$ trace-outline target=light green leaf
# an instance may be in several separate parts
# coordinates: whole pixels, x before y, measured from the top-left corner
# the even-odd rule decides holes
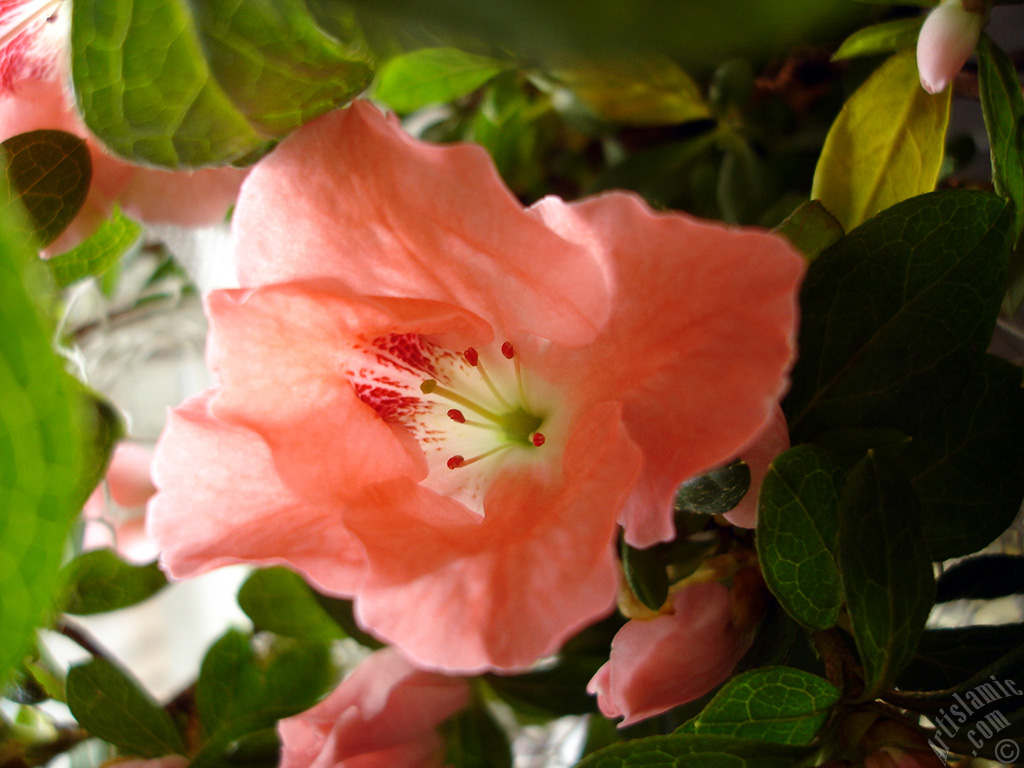
[[[143,229],[141,225],[121,213],[120,209],[115,208],[110,219],[106,220],[92,236],[69,251],[46,261],[47,266],[51,269],[55,281],[59,288],[64,288],[82,279],[99,276],[116,263],[141,237]]]
[[[711,734],[761,740],[778,744],[808,744],[814,739],[841,695],[841,691],[823,679],[801,670],[784,667],[766,667],[741,674],[727,682],[700,714],[680,728],[677,733]]]
[[[13,136],[0,144],[5,152],[7,174],[17,197],[27,213],[40,247],[47,247],[66,229],[84,204],[89,188],[92,175],[92,160],[84,140],[72,134],[57,130],[37,130]],[[0,206],[8,203],[4,200],[0,200]]]
[[[838,546],[838,560],[844,595],[856,644],[865,671],[865,688],[861,700],[876,698],[913,657],[934,599],[935,587],[930,555],[923,539],[919,505],[908,478],[870,452],[851,472],[841,498]]]
[[[72,6],[72,67],[76,96],[88,127],[115,152],[135,161],[172,168],[225,164],[257,156],[272,142],[307,121],[350,100],[366,86],[372,73],[364,56],[352,52],[317,27],[302,0],[239,0],[193,3],[186,0],[77,0]]]
[[[185,753],[184,744],[170,716],[127,674],[104,659],[95,658],[88,662],[74,667],[69,671],[66,684],[68,705],[76,719],[91,735],[106,740],[129,754],[152,758]]]
[[[375,97],[400,113],[407,113],[428,105],[448,102],[469,94],[514,65],[491,58],[468,53],[454,48],[425,48],[397,56],[386,63],[380,70],[374,93]]]
[[[759,497],[756,544],[766,583],[786,611],[804,625],[814,629],[827,629],[836,623],[842,602],[839,575],[835,561],[839,498],[844,476],[843,469],[827,450],[806,445],[787,450],[773,461],[763,482]]]
[[[79,556],[65,567],[63,576],[67,582],[65,612],[76,615],[87,615],[118,610],[142,602],[155,594],[167,585],[167,580],[156,563],[140,566],[127,563],[110,550],[95,550]]]
[[[845,234],[842,227],[830,213],[821,205],[820,201],[815,200],[804,203],[785,219],[774,231],[785,236],[805,257],[809,261],[813,261],[819,254],[838,240]]]
[[[915,45],[920,29],[925,16],[913,17],[893,20],[873,25],[857,31],[843,42],[831,59],[842,60],[858,57],[888,53]]]
[[[940,169],[949,114],[950,89],[936,95],[929,94],[920,87],[914,51],[908,50],[896,54],[880,67],[847,101],[829,131],[815,171],[811,197],[820,200],[847,232],[879,212],[901,201],[934,190]]]

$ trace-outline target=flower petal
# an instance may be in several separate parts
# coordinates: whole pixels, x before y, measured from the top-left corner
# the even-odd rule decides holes
[[[614,604],[618,581],[613,550],[616,512],[639,468],[638,452],[621,430],[618,405],[606,404],[585,415],[565,449],[560,483],[544,485],[524,469],[512,469],[495,479],[485,502],[485,517],[454,514],[454,503],[409,482],[378,486],[363,503],[346,512],[345,521],[367,548],[369,568],[356,604],[358,619],[376,633],[399,646],[411,659],[424,666],[466,673],[521,668],[554,651],[570,636],[609,611]]]
[[[267,445],[255,432],[214,419],[208,410],[212,392],[207,391],[185,402],[170,414],[168,424],[156,450],[153,476],[159,491],[150,502],[147,513],[148,534],[160,544],[163,565],[173,577],[184,578],[221,566],[241,562],[290,565],[323,588],[339,594],[352,594],[362,573],[362,548],[342,526],[336,507],[311,505],[279,482]]]
[[[634,195],[613,193],[571,205],[550,197],[530,210],[562,236],[585,245],[602,258],[612,284],[613,315],[602,335],[586,350],[551,350],[543,364],[549,380],[571,386],[581,401],[622,401],[627,431],[646,456],[643,473],[621,517],[629,543],[640,548],[672,538],[671,500],[678,483],[731,459],[765,427],[787,385],[787,373],[794,356],[798,287],[805,261],[784,239],[762,231],[728,228],[679,214],[656,214]]]
[[[338,278],[356,293],[433,299],[464,307],[503,329],[528,331],[571,346],[588,342],[608,316],[607,293],[599,267],[586,251],[560,238],[526,213],[500,180],[484,149],[472,146],[438,147],[414,141],[367,102],[355,102],[349,109],[326,115],[296,131],[254,170],[244,186],[233,220],[240,281],[245,286],[324,276]]]

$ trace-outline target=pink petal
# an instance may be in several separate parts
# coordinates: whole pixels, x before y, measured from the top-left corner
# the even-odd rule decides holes
[[[966,10],[960,0],[945,0],[930,11],[920,31],[917,46],[917,58],[920,80],[923,88],[934,95],[944,90],[952,79],[961,69],[973,52],[985,23],[985,16],[981,13]]]
[[[678,483],[730,460],[766,426],[788,384],[787,374],[794,356],[798,286],[804,270],[804,259],[784,240],[764,231],[729,228],[678,214],[655,214],[636,196],[616,192],[569,206],[549,197],[531,210],[565,238],[587,244],[603,262],[612,282],[613,315],[602,335],[588,348],[563,352],[553,348],[544,365],[551,380],[572,387],[576,398],[586,401],[609,399],[623,403],[626,428],[645,455],[644,471],[621,517],[629,543],[641,548],[673,537],[671,502]]]
[[[241,284],[249,286],[312,277],[331,277],[344,281],[355,293],[433,299],[464,307],[504,329],[528,331],[573,346],[589,341],[608,315],[607,294],[601,273],[585,250],[563,240],[526,213],[502,183],[484,149],[473,146],[436,147],[414,141],[367,102],[356,102],[347,110],[330,113],[296,131],[253,171],[241,194],[233,220]]]
[[[142,507],[155,492],[155,488],[151,479],[150,470],[154,451],[144,444],[129,442],[121,442],[116,447],[106,474],[106,479],[112,499],[121,507]]]
[[[423,768],[440,765],[443,744],[435,730],[442,722],[468,705],[470,698],[469,687],[465,680],[416,669],[395,650],[390,648],[374,652],[324,700],[305,713],[279,721],[279,730],[283,744],[281,768]]]
[[[748,492],[734,509],[723,515],[732,524],[739,527],[750,528],[756,527],[758,494],[771,462],[790,446],[788,426],[781,408],[777,406],[775,414],[763,432],[757,436],[752,444],[740,452],[740,458],[744,460],[750,471],[750,484]]]
[[[362,569],[362,549],[342,525],[336,508],[311,504],[294,494],[278,480],[267,445],[255,432],[217,420],[209,413],[210,390],[185,402],[170,414],[168,424],[155,452],[153,476],[159,490],[148,506],[148,533],[161,546],[163,566],[176,578],[192,576],[224,565],[242,562],[289,565],[323,588],[342,594],[351,594],[358,584]]]
[[[492,669],[520,669],[555,651],[567,638],[612,609],[618,584],[613,550],[615,514],[637,470],[640,458],[619,425],[618,406],[605,405],[586,415],[564,451],[562,478],[556,483],[539,482],[529,471],[510,469],[494,480],[485,502],[485,517],[455,512],[458,505],[409,482],[378,486],[362,505],[346,513],[346,522],[366,547],[369,569],[356,604],[359,621],[398,646],[414,661],[428,667],[468,673]]]

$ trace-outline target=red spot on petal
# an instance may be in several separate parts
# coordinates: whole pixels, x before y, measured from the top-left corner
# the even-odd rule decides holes
[[[534,446],[539,447],[545,444],[546,439],[543,434],[538,432],[533,435],[531,439]]]
[[[479,356],[477,351],[473,347],[465,349],[464,356],[466,360],[471,366],[475,366],[478,364]]]
[[[508,359],[512,359],[514,356],[514,346],[509,342],[507,341],[502,344],[501,349],[502,355]]]
[[[448,469],[455,469],[459,467],[463,464],[465,460],[463,456],[459,455],[455,455],[448,459],[447,463]]]
[[[447,411],[448,417],[454,421],[458,423],[465,423],[466,420],[464,414],[460,410],[456,409],[451,409]]]

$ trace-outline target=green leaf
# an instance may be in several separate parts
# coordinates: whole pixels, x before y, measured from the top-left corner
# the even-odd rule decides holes
[[[71,668],[66,679],[68,705],[75,718],[91,735],[108,741],[129,754],[152,758],[184,753],[185,746],[170,716],[128,675],[104,659],[95,658],[88,662]]]
[[[0,684],[5,680],[32,643],[35,627],[43,623],[50,613],[68,531],[85,498],[80,488],[84,465],[85,419],[80,394],[64,371],[65,362],[53,351],[54,325],[45,308],[54,297],[33,242],[24,234],[30,230],[17,203],[3,204],[9,199],[6,177],[0,172],[0,329],[0,471]]]
[[[586,692],[587,685],[608,657],[606,652],[604,657],[594,656],[575,656],[560,659],[555,666],[519,675],[489,675],[485,678],[492,689],[505,701],[520,711],[530,715],[549,717],[589,713],[595,711],[596,698]]]
[[[767,181],[764,165],[746,140],[739,136],[729,135],[728,146],[722,159],[717,182],[717,199],[722,218],[725,222],[735,224],[750,224],[756,222],[764,208],[767,197]]]
[[[802,745],[812,742],[842,694],[840,690],[820,677],[800,670],[784,667],[767,667],[744,673],[727,682],[700,714],[680,728],[676,733],[710,734],[760,740],[776,744]]]
[[[330,597],[314,591],[314,596],[318,604],[335,623],[343,630],[346,635],[365,647],[376,650],[386,646],[361,628],[354,618],[354,607],[352,601]]]
[[[660,555],[661,551],[656,547],[641,549],[632,548],[623,540],[620,551],[623,573],[630,588],[636,597],[647,607],[655,611],[659,610],[668,597],[669,581],[665,563]]]
[[[1000,554],[985,554],[959,561],[943,572],[937,583],[936,602],[940,603],[960,599],[989,599],[1024,593],[1024,557]]]
[[[84,204],[89,188],[92,175],[92,160],[84,139],[69,133],[57,130],[37,130],[16,135],[2,142],[6,157],[6,171],[14,191],[28,215],[40,247],[47,247],[66,229]]]
[[[88,127],[113,151],[134,161],[172,168],[225,164],[249,157],[310,119],[346,103],[367,85],[372,72],[364,57],[348,50],[318,27],[301,0],[244,0],[194,3],[183,0],[80,0],[72,6],[72,68],[76,95]]]
[[[792,768],[807,752],[807,748],[781,745],[729,736],[684,734],[677,734],[648,737],[612,745],[593,753],[580,762],[575,768]]]
[[[227,728],[247,714],[249,703],[257,699],[261,686],[261,673],[247,635],[239,630],[229,630],[209,648],[203,660],[196,688],[196,704],[200,721],[207,736],[211,736]]]
[[[445,765],[454,768],[512,768],[512,755],[508,738],[484,705],[476,700],[471,707],[463,710],[444,723],[440,729],[447,742]]]
[[[737,506],[750,489],[750,468],[740,459],[729,464],[694,478],[682,484],[677,490],[674,500],[674,510],[678,513],[683,511],[703,514],[720,514],[728,512]]]
[[[908,50],[894,55],[867,80],[846,102],[827,135],[815,172],[811,197],[821,201],[847,231],[897,202],[934,190],[943,156],[950,101],[950,89],[936,95],[929,94],[920,87],[914,51]]]
[[[840,239],[811,263],[801,294],[800,356],[792,373],[793,385],[784,405],[796,442],[834,427],[880,427],[905,430],[928,417],[960,389],[972,360],[989,344],[1001,298],[1012,208],[996,195],[960,190],[934,193],[909,200],[888,209]]]
[[[859,30],[846,39],[832,57],[834,61],[849,59],[857,57],[889,53],[915,45],[925,16],[917,16],[908,18],[893,20],[873,25]]]
[[[270,631],[282,636],[327,641],[344,638],[346,634],[319,604],[313,592],[300,576],[285,568],[268,568],[254,571],[241,587],[238,593],[238,604],[253,622],[256,629]]]
[[[606,121],[634,125],[670,125],[711,118],[711,111],[697,84],[678,64],[664,57],[648,57],[587,66],[555,72],[554,76],[573,92],[592,112]]]
[[[836,623],[842,601],[839,575],[835,561],[840,491],[844,478],[843,469],[827,450],[807,445],[790,449],[776,458],[770,466],[763,482],[759,497],[756,545],[766,583],[786,611],[804,625],[814,629],[827,629]]]
[[[876,698],[913,656],[933,602],[935,586],[930,556],[923,542],[918,503],[908,479],[870,452],[850,473],[840,503],[838,559],[844,595],[856,644],[864,667],[866,687],[861,700]]]
[[[375,98],[383,102],[399,113],[411,112],[428,105],[449,102],[472,93],[502,72],[512,68],[512,63],[464,52],[454,48],[424,48],[397,56],[381,67],[374,92]]]
[[[120,209],[115,208],[110,219],[106,220],[92,236],[69,251],[46,261],[59,288],[64,288],[82,279],[99,276],[119,261],[122,256],[135,244],[142,235],[143,227],[139,224],[121,213]]]
[[[842,227],[818,200],[805,202],[791,214],[774,230],[788,239],[805,257],[808,261],[813,261],[820,253],[840,239],[845,234]]]
[[[110,550],[95,550],[79,556],[65,567],[63,575],[67,583],[64,610],[72,615],[88,615],[117,610],[137,604],[151,597],[167,585],[167,580],[156,563],[140,566],[127,563]]]
[[[1024,643],[1024,623],[926,630],[922,635],[916,655],[895,680],[903,691],[937,691],[951,689],[958,686]]]
[[[924,513],[924,538],[935,561],[970,554],[990,543],[1010,525],[1020,508],[1024,487],[1024,393],[1020,386],[1021,369],[991,355],[982,355],[970,369],[966,385],[942,411],[918,427],[905,453],[904,464],[910,474]]]

